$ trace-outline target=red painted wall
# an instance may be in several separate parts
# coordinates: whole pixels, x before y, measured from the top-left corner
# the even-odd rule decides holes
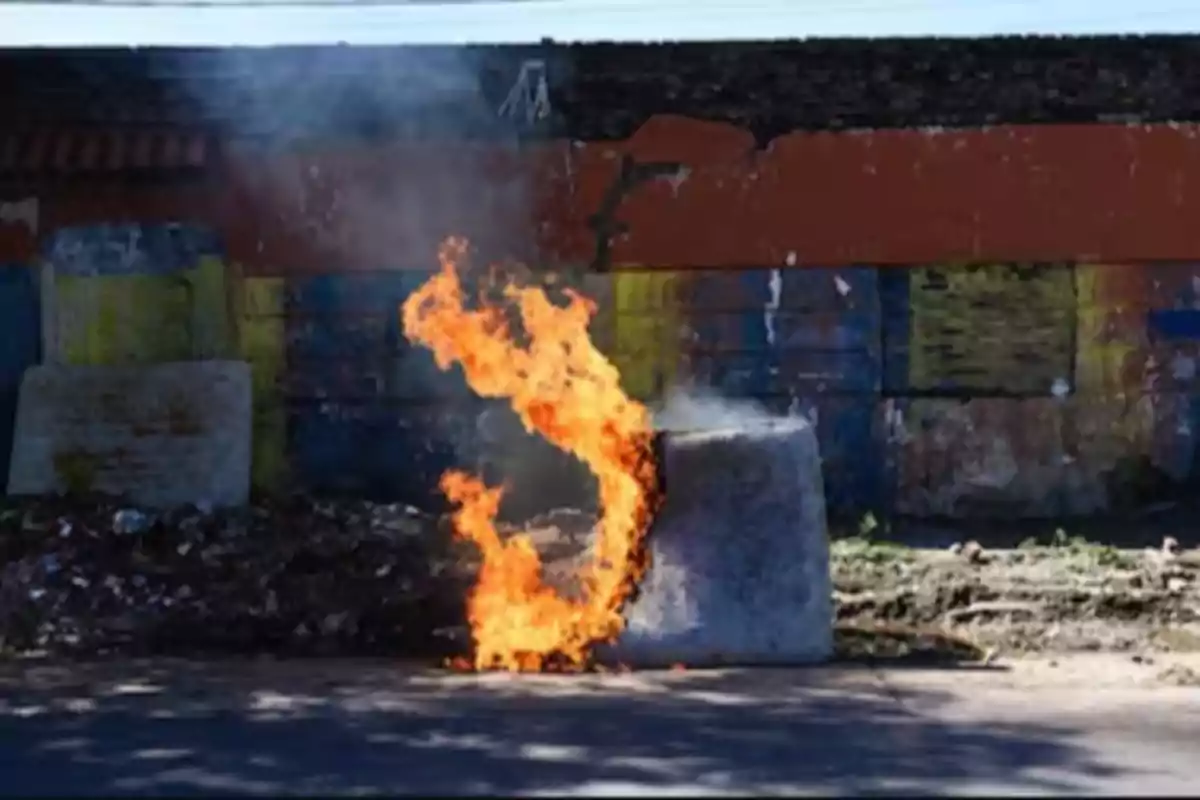
[[[612,245],[615,264],[723,267],[799,263],[828,264],[907,264],[966,260],[1099,259],[1110,262],[1200,258],[1200,126],[1009,126],[967,131],[896,130],[856,133],[797,133],[778,138],[764,151],[755,151],[750,134],[729,125],[658,116],[624,142],[538,144],[515,150],[478,145],[401,144],[301,151],[280,155],[232,149],[205,179],[177,185],[111,186],[83,182],[6,185],[0,200],[36,195],[41,203],[40,232],[83,223],[168,219],[207,222],[220,230],[233,258],[257,273],[427,267],[439,239],[449,233],[466,234],[486,251],[511,252],[531,259],[537,247],[547,263],[583,264],[591,260],[596,238],[587,223],[619,173],[621,160],[678,162],[685,167],[678,180],[655,179],[630,190],[613,215],[627,227]],[[0,260],[28,261],[35,242],[17,226],[0,220]]]

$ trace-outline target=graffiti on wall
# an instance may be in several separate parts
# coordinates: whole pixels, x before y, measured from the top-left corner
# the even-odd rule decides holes
[[[288,482],[286,405],[282,389],[286,363],[285,334],[285,282],[282,278],[244,277],[239,265],[233,265],[231,270],[235,278],[233,317],[239,352],[251,367],[253,429],[251,478],[253,487],[264,490],[282,489]]]

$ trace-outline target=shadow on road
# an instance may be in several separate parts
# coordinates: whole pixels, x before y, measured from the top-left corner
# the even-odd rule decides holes
[[[1115,772],[1086,755],[1069,729],[1019,727],[978,718],[969,724],[936,720],[937,709],[952,698],[933,692],[890,692],[872,670],[861,668],[616,674],[563,677],[454,676],[375,662],[231,663],[206,665],[158,664],[0,667],[0,784],[4,793],[28,796],[58,794],[211,795],[286,793],[575,794],[809,792],[844,794],[890,792],[947,794],[984,783],[1040,793],[1078,790],[1073,778],[1046,778],[1046,772],[1095,780]]]

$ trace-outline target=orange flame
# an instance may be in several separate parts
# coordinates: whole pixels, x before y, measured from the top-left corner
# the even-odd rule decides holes
[[[440,271],[409,297],[402,308],[405,336],[430,348],[441,370],[460,363],[469,386],[482,397],[507,397],[526,428],[582,460],[598,478],[601,513],[592,559],[581,577],[582,599],[565,598],[543,582],[540,556],[527,536],[500,537],[494,524],[503,491],[455,469],[443,474],[440,488],[458,508],[454,516],[457,532],[478,546],[483,560],[467,606],[475,646],[474,665],[479,670],[539,671],[553,664],[569,669],[583,668],[595,643],[613,641],[623,628],[622,608],[649,566],[643,540],[649,517],[655,476],[649,411],[621,391],[619,371],[595,348],[588,335],[588,324],[596,309],[592,301],[568,291],[568,305],[556,306],[540,288],[506,285],[502,296],[520,311],[528,346],[515,342],[500,307],[483,301],[477,310],[465,310],[458,266],[466,256],[466,241],[451,237],[439,248]]]

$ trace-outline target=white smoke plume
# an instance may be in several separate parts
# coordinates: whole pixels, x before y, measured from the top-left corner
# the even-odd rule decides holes
[[[714,389],[703,386],[680,384],[669,387],[662,401],[655,409],[654,420],[656,429],[667,431],[697,431],[721,429],[737,429],[767,425],[790,417],[786,415],[775,414],[751,400],[726,398]]]

